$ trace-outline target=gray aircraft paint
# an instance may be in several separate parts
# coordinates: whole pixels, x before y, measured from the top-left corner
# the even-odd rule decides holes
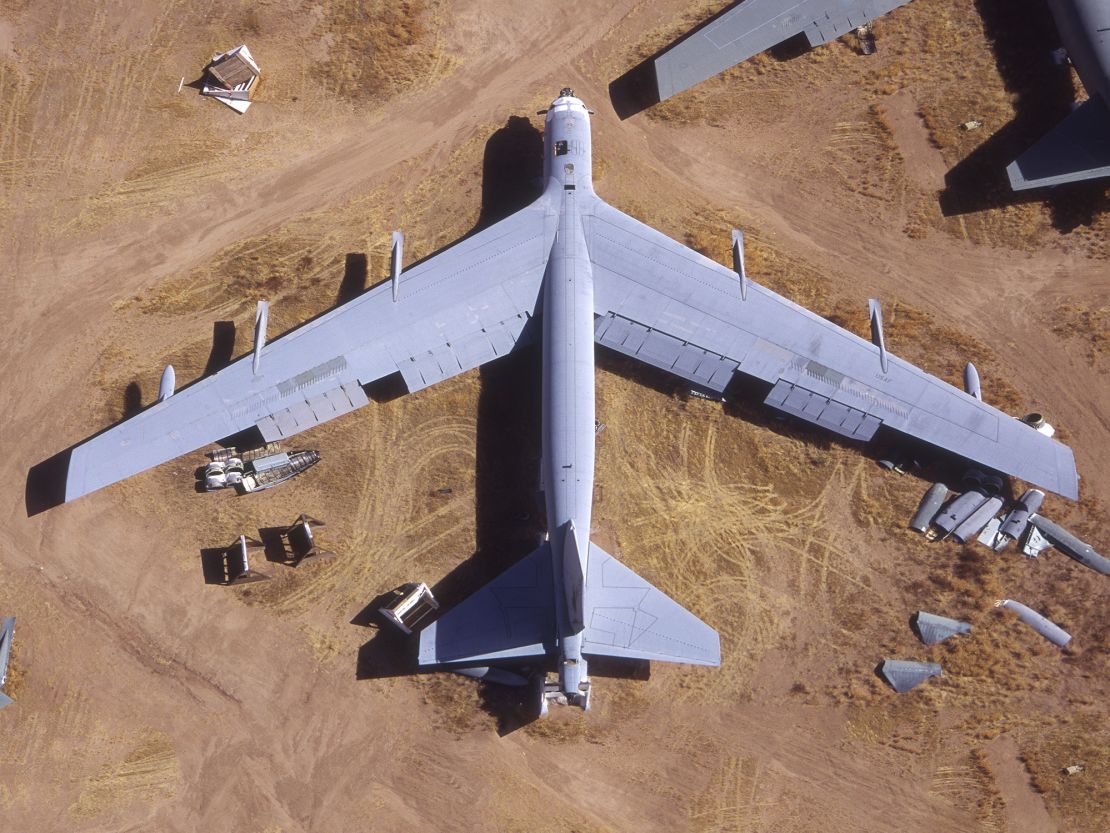
[[[1062,527],[1050,520],[1040,515],[1033,515],[1029,517],[1029,522],[1054,546],[1062,552],[1087,567],[1105,575],[1110,575],[1110,560],[1096,552],[1092,546],[1082,541]]]
[[[818,46],[839,37],[904,4],[910,0],[745,0],[685,37],[654,60],[658,97],[662,101],[804,31],[810,46]]]
[[[961,524],[973,515],[989,499],[978,491],[969,491],[955,497],[933,520],[934,525],[945,535],[951,534]]]
[[[0,688],[5,683],[7,676],[13,639],[14,639],[15,617],[9,616],[0,621]],[[12,703],[12,699],[0,690],[0,709],[4,708]]]
[[[955,528],[951,534],[954,539],[960,543],[965,543],[975,537],[986,525],[1002,507],[1004,501],[999,497],[990,497],[985,501],[970,515]]]
[[[1034,489],[1028,489],[1019,499],[1007,514],[1001,523],[998,531],[1010,539],[1019,539],[1029,521],[1031,515],[1039,511],[1045,496],[1044,492]]]
[[[927,645],[936,644],[954,635],[968,634],[972,631],[969,623],[921,611],[915,614],[914,621],[915,629],[922,642]]]
[[[1089,97],[1042,139],[1006,168],[1013,190],[1022,190],[1110,176],[1110,3],[1105,0],[1047,0],[1063,45]]]
[[[889,659],[884,661],[880,667],[880,673],[887,683],[899,693],[907,692],[931,677],[942,675],[942,668],[939,664]]]
[[[910,523],[909,528],[922,533],[927,531],[933,519],[937,514],[947,497],[949,489],[942,483],[934,483],[928,489],[922,499]]]
[[[540,656],[559,657],[563,692],[579,697],[589,654],[716,665],[721,657],[717,633],[589,540],[594,470],[594,342],[671,372],[699,390],[722,393],[737,374],[766,384],[768,406],[850,438],[869,441],[880,427],[911,436],[976,463],[1075,498],[1078,478],[1070,449],[872,344],[657,232],[600,200],[592,188],[590,115],[581,101],[567,94],[554,101],[545,120],[545,190],[534,204],[403,271],[398,235],[390,279],[71,449],[65,476],[65,497],[68,501],[247,428],[257,427],[268,442],[283,439],[369,404],[365,385],[397,373],[412,393],[532,343],[543,325],[543,469],[549,541],[421,632],[420,660],[422,664],[482,666]]]
[[[1007,609],[1014,611],[1020,620],[1046,639],[1060,647],[1064,646],[1072,639],[1071,635],[1047,618],[1022,603],[1007,599],[995,603],[996,607]]]

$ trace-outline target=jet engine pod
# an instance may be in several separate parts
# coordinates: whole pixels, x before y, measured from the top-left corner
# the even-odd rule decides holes
[[[1004,483],[1003,476],[995,472],[989,472],[976,468],[971,468],[962,476],[962,483],[967,491],[978,491],[989,497],[1000,495]]]

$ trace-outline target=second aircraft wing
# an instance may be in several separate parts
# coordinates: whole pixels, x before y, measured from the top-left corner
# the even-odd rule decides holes
[[[816,46],[841,36],[902,5],[909,0],[773,0],[745,0],[682,39],[654,60],[659,100],[664,100],[804,31],[811,46]]]
[[[722,393],[737,371],[771,385],[765,404],[853,439],[869,441],[882,425],[979,464],[1073,499],[1078,497],[1078,477],[1071,449],[888,352],[883,362],[878,347],[749,280],[744,293],[737,274],[600,201],[587,226],[586,237],[594,269],[596,342],[679,375],[702,388]]]

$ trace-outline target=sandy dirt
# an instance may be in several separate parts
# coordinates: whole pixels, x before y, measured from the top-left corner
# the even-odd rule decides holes
[[[770,415],[755,402],[710,403],[686,397],[670,378],[611,355],[599,358],[596,540],[722,633],[721,669],[670,667],[595,679],[595,708],[525,725],[514,695],[452,676],[407,674],[403,649],[365,609],[403,581],[427,580],[450,605],[531,549],[537,533],[538,390],[535,357],[525,353],[414,395],[380,402],[300,436],[295,445],[321,449],[323,462],[287,487],[245,498],[192,492],[198,453],[29,519],[23,496],[28,468],[152,400],[167,361],[183,384],[249,349],[255,300],[271,299],[271,333],[287,329],[387,275],[389,230],[404,227],[409,258],[427,255],[527,200],[538,168],[539,109],[568,84],[593,108],[597,191],[616,206],[727,263],[730,227],[746,229],[752,277],[862,333],[868,296],[884,299],[890,349],[953,382],[973,357],[988,400],[1013,413],[1044,411],[1075,451],[1082,480],[1078,505],[1050,497],[1044,511],[1110,552],[1110,389],[1107,384],[1110,213],[1103,192],[1010,201],[984,171],[1057,116],[1029,103],[1073,82],[1016,71],[999,28],[999,3],[918,0],[878,23],[879,54],[863,59],[848,39],[798,56],[762,56],[655,109],[619,120],[608,97],[608,83],[719,4],[588,2],[519,5],[505,1],[231,4],[37,1],[0,9],[0,270],[8,323],[0,335],[4,468],[0,538],[0,613],[19,617],[8,709],[0,714],[0,808],[4,829],[46,831],[619,830],[1089,832],[1110,827],[1106,580],[1055,553],[1036,560],[925,541],[903,529],[927,480],[882,472],[871,454]],[[291,521],[302,510],[327,521],[320,535],[339,558],[296,568],[264,562],[270,581],[236,589],[205,583],[200,551]],[[255,106],[243,118],[186,88],[210,55],[246,39],[264,71]],[[898,697],[873,675],[884,656],[941,661],[946,675]],[[1076,636],[1062,653],[992,607],[1003,596],[1035,605]],[[973,635],[929,649],[906,626],[917,608],[969,619]],[[985,128],[964,135],[955,126],[974,116]]]

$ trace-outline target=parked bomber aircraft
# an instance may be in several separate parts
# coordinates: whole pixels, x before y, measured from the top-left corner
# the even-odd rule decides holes
[[[1048,0],[1061,41],[1089,96],[1088,100],[1079,105],[1070,115],[1006,168],[1012,188],[1018,190],[1057,185],[1084,180],[1110,177],[1110,0]]]
[[[764,383],[767,405],[850,438],[868,442],[881,426],[1075,499],[1078,479],[1071,449],[885,351],[879,321],[874,345],[749,280],[743,266],[742,234],[734,233],[735,271],[727,269],[608,205],[593,191],[590,112],[565,88],[546,111],[543,193],[529,206],[401,273],[398,237],[392,279],[270,343],[258,332],[253,353],[75,447],[68,458],[64,500],[75,498],[239,431],[257,426],[266,441],[280,440],[368,403],[364,386],[398,372],[410,392],[419,390],[513,351],[537,337],[542,343],[542,478],[549,535],[541,547],[420,632],[421,665],[480,671],[555,657],[560,681],[552,696],[586,707],[589,702],[588,656],[601,656],[717,665],[720,657],[717,633],[590,541],[595,457],[595,343],[669,371],[701,390],[722,393],[735,376]]]
[[[662,101],[794,36],[804,32],[810,45],[817,46],[838,38],[903,5],[910,0],[744,0],[690,33],[654,59],[658,99]]]

